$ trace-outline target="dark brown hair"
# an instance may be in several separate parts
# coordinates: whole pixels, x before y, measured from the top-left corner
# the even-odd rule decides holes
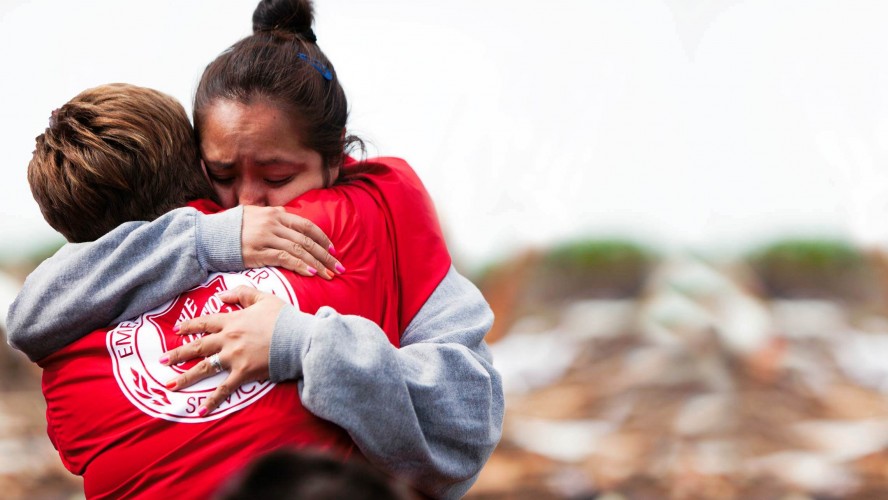
[[[304,146],[318,152],[324,160],[324,180],[327,187],[333,182],[329,171],[341,165],[343,154],[355,146],[362,148],[361,140],[353,136],[345,136],[348,108],[347,100],[332,64],[317,45],[315,36],[311,28],[313,21],[313,8],[310,0],[262,0],[253,14],[253,34],[241,40],[225,51],[206,67],[196,91],[194,103],[194,116],[196,132],[199,139],[206,111],[218,98],[246,104],[263,100],[289,113],[299,126]]]
[[[404,484],[388,478],[365,463],[354,461],[344,461],[319,453],[283,449],[272,452],[252,462],[243,472],[243,476],[223,489],[218,497],[222,500],[243,500],[265,498],[291,500],[332,499],[345,498],[355,500],[411,500],[415,497]]]
[[[158,91],[126,84],[110,84],[86,90],[52,113],[49,127],[36,140],[36,148],[28,168],[28,179],[32,193],[48,223],[71,242],[93,241],[124,222],[135,220],[151,220],[194,199],[215,197],[201,169],[199,154],[186,112],[176,99]]]

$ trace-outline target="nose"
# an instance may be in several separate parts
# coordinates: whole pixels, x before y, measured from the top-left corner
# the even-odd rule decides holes
[[[267,197],[267,190],[263,185],[258,182],[246,180],[238,186],[237,196],[239,205],[268,206]]]

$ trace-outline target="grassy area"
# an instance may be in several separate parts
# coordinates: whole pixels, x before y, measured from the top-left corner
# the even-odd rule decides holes
[[[652,250],[630,240],[612,239],[604,240],[580,240],[563,243],[553,248],[544,254],[536,274],[540,286],[538,290],[542,299],[577,298],[617,298],[635,296],[640,290],[652,265],[658,258]]]
[[[878,286],[872,265],[861,251],[846,241],[830,238],[801,238],[778,241],[765,245],[750,252],[746,258],[761,280],[768,295],[783,298],[824,298],[846,300],[860,300],[872,297]]]
[[[638,243],[624,239],[581,239],[561,243],[544,250],[528,251],[501,262],[489,265],[479,274],[477,281],[483,290],[497,288],[510,294],[517,294],[519,303],[535,303],[587,298],[623,298],[637,295],[652,266],[659,258],[654,251]]]

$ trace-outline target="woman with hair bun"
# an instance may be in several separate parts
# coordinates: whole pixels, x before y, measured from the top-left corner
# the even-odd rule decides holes
[[[403,202],[426,192],[407,163],[390,157],[356,161],[346,154],[361,143],[347,133],[348,104],[333,65],[320,49],[314,34],[312,4],[306,0],[262,0],[253,14],[253,34],[234,44],[207,66],[196,92],[193,117],[205,171],[223,208],[243,206],[243,221],[213,229],[221,242],[241,238],[246,262],[248,233],[293,235],[271,221],[259,226],[247,222],[246,215],[259,213],[252,206],[279,207],[311,190],[357,182],[381,195],[396,257],[398,300],[400,338],[393,345],[378,325],[359,317],[341,315],[326,307],[314,315],[305,314],[270,295],[244,289],[222,300],[245,305],[237,325],[225,314],[202,316],[179,324],[180,334],[213,333],[169,352],[160,361],[170,366],[197,357],[214,357],[213,365],[203,361],[168,384],[178,391],[212,374],[211,366],[228,369],[231,375],[203,405],[201,415],[210,412],[245,381],[269,378],[273,381],[298,380],[304,408],[346,430],[368,461],[384,472],[406,480],[424,494],[449,499],[466,493],[500,438],[503,412],[502,386],[483,339],[494,318],[478,290],[451,267],[433,209]],[[116,230],[113,236],[126,243],[127,253],[100,254],[84,244],[78,252],[48,260],[30,278],[10,312],[10,339],[35,360],[96,328],[135,316],[202,282],[209,271],[200,256],[214,252],[197,237],[175,245],[139,245],[141,239],[152,242],[192,213]],[[152,268],[137,276],[132,273],[110,280],[103,270],[120,268],[122,262],[174,261],[177,269],[195,269],[194,276],[166,276]],[[340,272],[348,272],[348,250],[329,248],[343,263],[331,261],[302,235],[298,241]],[[104,293],[46,296],[41,292],[77,281],[86,290],[101,289]],[[435,236],[416,241],[410,228],[433,227]],[[328,274],[317,265],[297,264],[303,275]],[[293,266],[291,259],[268,257],[261,264]]]

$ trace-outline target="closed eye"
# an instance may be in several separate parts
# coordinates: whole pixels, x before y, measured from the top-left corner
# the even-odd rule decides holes
[[[291,175],[283,178],[277,179],[263,179],[268,185],[277,187],[282,186],[292,181],[296,177]]]
[[[213,183],[221,185],[228,185],[232,184],[235,179],[235,177],[216,176],[208,173],[209,178]]]

